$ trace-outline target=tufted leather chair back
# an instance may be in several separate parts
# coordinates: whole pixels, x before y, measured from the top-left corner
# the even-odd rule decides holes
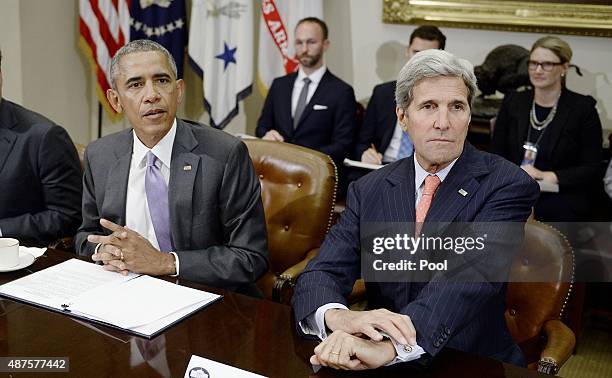
[[[335,165],[329,156],[314,150],[292,144],[261,140],[244,140],[260,180],[268,235],[270,270],[257,283],[266,298],[271,298],[274,281],[283,271],[305,259],[307,254],[321,245],[329,228],[335,199],[337,177]]]
[[[505,317],[510,333],[526,355],[529,364],[537,362],[545,342],[541,339],[542,329],[545,322],[552,319],[560,319],[565,308],[571,290],[574,274],[574,259],[572,247],[562,233],[550,226],[540,222],[530,221],[525,224],[525,239],[522,247],[512,265],[510,283],[508,284]],[[537,282],[543,277],[556,277],[556,282]]]

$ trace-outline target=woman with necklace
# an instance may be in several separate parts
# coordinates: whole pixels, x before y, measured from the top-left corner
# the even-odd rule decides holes
[[[590,194],[601,182],[602,174],[600,166],[602,143],[602,129],[594,99],[568,90],[565,85],[565,78],[570,65],[572,50],[566,42],[556,37],[549,36],[538,39],[531,48],[528,69],[532,90],[520,91],[507,94],[497,117],[490,150],[519,165],[533,178],[559,187],[559,193],[542,192],[534,210],[535,219],[546,222],[588,221],[589,202]]]

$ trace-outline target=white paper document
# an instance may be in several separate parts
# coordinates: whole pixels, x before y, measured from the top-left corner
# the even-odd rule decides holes
[[[264,378],[264,376],[253,373],[227,365],[194,355],[192,355],[185,373],[184,378],[207,378],[211,377],[254,378]]]
[[[559,186],[560,185],[551,183],[541,180],[537,180],[538,185],[539,184],[541,193],[542,192],[549,192],[558,193],[559,191]]]
[[[0,294],[70,313],[72,315],[102,322],[146,336],[150,336],[206,305],[218,299],[218,295],[178,285],[148,276],[130,273],[126,276],[105,270],[102,266],[75,259],[72,259],[0,286]]]
[[[345,158],[343,162],[345,166],[361,168],[373,170],[376,170],[383,167],[385,165],[366,163],[362,162]]]
[[[240,139],[260,139],[256,137],[255,136],[244,133],[235,133],[234,136]]]

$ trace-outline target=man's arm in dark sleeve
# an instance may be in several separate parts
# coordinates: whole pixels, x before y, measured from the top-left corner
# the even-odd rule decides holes
[[[377,126],[377,120],[379,119],[378,110],[380,109],[379,98],[380,98],[379,91],[380,86],[374,87],[374,89],[366,110],[363,123],[360,130],[358,132],[354,158],[360,162],[362,154],[369,148],[371,144],[375,142],[375,135]],[[384,151],[379,151],[380,153],[384,153]]]
[[[350,294],[355,281],[359,278],[361,269],[360,260],[359,215],[359,201],[355,184],[351,183],[348,190],[347,205],[339,221],[330,231],[316,256],[310,261],[304,271],[298,278],[292,300],[296,324],[302,321],[320,307],[328,303],[339,303],[347,306],[346,297]],[[303,333],[298,325],[298,333]]]
[[[81,219],[80,205],[81,201],[81,167],[75,147],[67,133],[63,128],[54,125],[45,133],[39,147],[37,166],[44,198],[45,210],[31,214],[23,214],[15,217],[0,219],[0,229],[5,236],[11,236],[21,240],[31,240],[44,245],[62,237],[74,235]]]
[[[82,256],[89,256],[93,255],[95,248],[95,244],[88,242],[86,237],[90,234],[100,235],[105,233],[99,222],[100,218],[96,201],[93,174],[91,167],[89,155],[89,148],[85,150],[84,159],[83,191],[82,202],[82,222],[75,238],[75,248],[78,254]]]
[[[263,106],[262,111],[258,120],[256,129],[255,131],[255,135],[260,138],[264,136],[270,129],[275,129],[274,112],[274,103],[273,99],[276,88],[276,80],[274,80],[270,87]]]
[[[496,117],[491,143],[489,150],[490,152],[506,158],[506,159],[510,159],[510,151],[508,147],[509,139],[508,132],[510,127],[517,127],[517,125],[511,125],[511,118],[510,114],[512,106],[513,93],[507,93],[503,101],[499,111]]]
[[[338,95],[337,107],[334,110],[333,131],[331,137],[330,143],[320,148],[320,151],[329,155],[338,163],[342,162],[344,158],[350,156],[353,146],[356,129],[356,102],[354,92],[351,86],[346,86]]]
[[[224,173],[219,194],[220,212],[218,216],[222,224],[228,242],[223,245],[215,245],[202,250],[196,250],[176,251],[180,265],[180,276],[189,280],[199,281],[216,287],[236,288],[245,284],[253,283],[263,275],[268,269],[268,255],[266,226],[261,196],[260,183],[248,154],[246,146],[241,142],[237,142],[233,147],[225,166]],[[217,217],[215,213],[210,217]]]

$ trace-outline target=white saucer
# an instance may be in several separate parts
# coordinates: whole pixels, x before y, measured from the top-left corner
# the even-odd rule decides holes
[[[26,252],[21,252],[20,250],[19,257],[19,264],[15,266],[8,268],[4,268],[0,267],[0,272],[9,272],[19,270],[27,267],[31,265],[32,265],[35,260],[35,258],[33,255]]]

